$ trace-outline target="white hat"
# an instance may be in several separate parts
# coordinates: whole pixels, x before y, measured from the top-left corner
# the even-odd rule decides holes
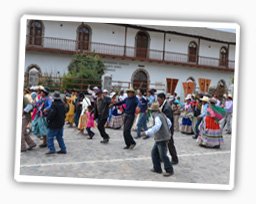
[[[209,100],[210,99],[206,96],[202,96],[204,97],[200,99],[201,101],[208,102]]]
[[[126,91],[126,93],[131,92],[135,93],[135,91],[131,85]]]
[[[153,111],[159,111],[160,109],[159,108],[159,104],[157,102],[153,102],[155,103],[152,103],[151,107],[147,108],[150,110]]]
[[[109,90],[105,89],[104,88],[103,93],[108,93],[108,91]]]
[[[215,103],[217,103],[217,99],[213,97],[209,99],[209,102],[217,104]]]
[[[40,85],[39,85],[37,89],[44,90],[45,89],[44,86]]]
[[[110,98],[111,98],[116,95],[116,92],[111,92],[110,94]]]
[[[232,98],[233,100],[233,98],[232,94],[228,94],[228,98]]]
[[[191,99],[191,96],[192,95],[188,94],[185,99],[185,101]]]
[[[98,87],[96,86],[92,89],[94,90],[98,90]]]

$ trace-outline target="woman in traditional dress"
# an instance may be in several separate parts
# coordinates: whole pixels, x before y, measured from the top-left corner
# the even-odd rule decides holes
[[[107,127],[115,129],[120,129],[122,127],[123,123],[123,118],[122,113],[123,115],[123,109],[122,105],[120,106],[113,106],[113,107],[108,110],[110,110],[109,115],[108,121],[107,123]],[[114,92],[113,91],[110,95],[111,99],[111,103],[115,103],[118,102],[117,98],[117,94]]]
[[[35,106],[36,110],[36,114],[34,119],[32,122],[32,130],[34,135],[43,139],[43,143],[40,145],[38,146],[42,148],[47,147],[47,142],[46,138],[48,130],[47,125],[46,118],[52,104],[52,100],[51,99],[48,95],[49,95],[49,91],[47,88],[43,88],[41,91],[40,95],[41,95],[40,99],[36,102]]]
[[[191,95],[187,95],[187,97],[185,99],[185,104],[183,108],[182,109],[181,117],[182,119],[180,126],[180,132],[184,134],[193,134],[192,124],[193,118],[193,110],[191,104]]]
[[[66,97],[69,109],[68,109],[69,111],[67,112],[65,121],[71,126],[69,127],[72,127],[74,122],[75,111],[75,107],[76,95],[75,96],[74,91],[71,96],[68,96]]]
[[[222,130],[220,127],[219,121],[225,116],[225,111],[223,108],[216,106],[217,101],[214,97],[209,100],[209,105],[207,109],[207,113],[200,125],[199,130],[200,128],[200,132],[197,141],[200,146],[212,148],[220,148],[220,146],[224,141],[223,142]]]
[[[181,108],[178,101],[176,100],[175,99],[172,105],[173,115],[174,121],[174,125],[173,123],[174,127],[174,131],[179,131],[179,124],[180,112],[181,114],[180,108]]]

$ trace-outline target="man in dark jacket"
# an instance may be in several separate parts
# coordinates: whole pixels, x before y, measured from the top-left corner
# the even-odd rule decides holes
[[[161,112],[163,112],[166,116],[171,122],[173,125],[174,124],[173,113],[173,112],[169,103],[167,102],[166,97],[164,93],[159,93],[157,96],[157,100],[159,104]],[[172,158],[172,164],[178,164],[178,158],[176,150],[174,143],[173,137],[174,131],[174,127],[172,124],[171,130],[170,128],[171,136],[171,137],[169,141],[168,146],[169,152]]]
[[[65,144],[63,138],[63,128],[65,121],[65,115],[67,111],[65,106],[61,99],[60,94],[59,92],[55,92],[53,96],[54,102],[53,102],[48,114],[47,118],[48,128],[49,128],[47,136],[47,143],[49,151],[45,154],[53,154],[57,152],[56,151],[54,145],[54,137],[56,137],[58,143],[61,150],[56,153],[60,154],[65,154],[67,153]]]
[[[96,119],[98,120],[97,123],[98,123],[97,127],[103,140],[102,139],[101,143],[105,144],[109,142],[109,136],[105,131],[105,124],[108,118],[109,114],[109,106],[111,102],[111,98],[107,96],[103,96],[103,94],[102,90],[99,89],[96,93],[97,97],[95,103],[94,116],[96,121]]]
[[[136,143],[133,138],[131,134],[131,129],[135,118],[135,114],[136,108],[138,104],[138,99],[135,94],[135,90],[133,88],[129,88],[126,92],[127,92],[128,97],[122,101],[111,105],[112,106],[118,106],[124,104],[126,104],[125,112],[124,117],[124,123],[123,134],[126,146],[125,145],[124,149],[132,149],[135,147]]]

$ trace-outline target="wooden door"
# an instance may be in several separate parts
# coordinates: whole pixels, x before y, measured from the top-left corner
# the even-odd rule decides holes
[[[190,62],[196,62],[197,60],[197,44],[195,42],[191,42],[189,45],[188,60]]]
[[[43,33],[42,24],[40,21],[34,20],[36,21],[32,21],[30,25],[30,29],[29,42],[30,45],[38,45],[38,46],[42,45],[42,37]]]
[[[78,42],[78,49],[81,50],[89,50],[90,33],[90,31],[88,27],[84,25],[81,25],[78,29],[78,35],[77,40],[78,38],[77,44]]]
[[[174,95],[178,82],[178,79],[167,78],[166,80],[167,84],[167,93],[171,93],[169,94]]]
[[[208,92],[211,81],[210,79],[199,78],[198,80],[199,82],[199,86],[200,92],[204,92],[204,93]]]
[[[139,32],[137,35],[136,40],[136,57],[143,58],[147,58],[148,48],[148,40],[149,42],[148,36],[147,34],[143,32]]]

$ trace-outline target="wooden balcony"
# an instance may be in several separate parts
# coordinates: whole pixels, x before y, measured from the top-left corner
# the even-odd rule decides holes
[[[225,71],[234,72],[235,62],[230,60],[223,63],[217,58],[213,58],[201,56],[190,56],[187,54],[182,53],[151,49],[139,49],[134,47],[117,45],[100,43],[96,42],[80,42],[75,40],[55,38],[53,37],[44,37],[36,40],[31,38],[31,36],[27,36],[26,47],[26,51],[37,51],[51,53],[73,54],[80,53],[95,53],[107,58],[116,58],[126,60],[132,60],[161,63],[193,67],[198,68],[212,69]]]

